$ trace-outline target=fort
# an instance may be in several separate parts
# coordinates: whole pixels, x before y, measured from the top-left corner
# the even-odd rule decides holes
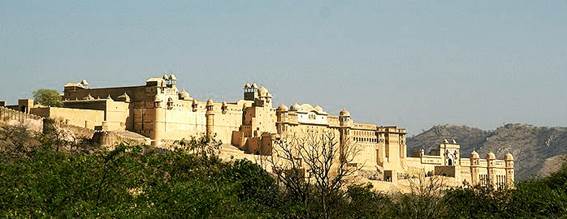
[[[445,139],[432,154],[427,154],[422,150],[413,156],[408,156],[406,141],[406,130],[395,126],[386,126],[356,122],[347,110],[342,110],[336,115],[326,112],[321,106],[306,104],[298,104],[273,106],[273,97],[267,88],[253,83],[246,83],[243,87],[243,99],[231,102],[208,100],[204,101],[193,98],[189,92],[177,88],[177,79],[175,75],[165,75],[147,79],[145,85],[122,87],[100,88],[90,88],[87,81],[65,84],[62,95],[63,107],[47,107],[36,104],[30,99],[20,99],[17,105],[8,106],[0,100],[0,119],[31,117],[35,119],[39,117],[55,119],[67,124],[102,133],[111,132],[133,132],[145,137],[153,146],[166,147],[175,141],[201,135],[218,140],[247,154],[254,155],[270,155],[274,142],[288,134],[303,135],[311,131],[331,132],[341,137],[340,146],[348,139],[360,146],[361,151],[352,164],[361,166],[361,170],[378,175],[377,180],[386,185],[383,189],[388,190],[388,186],[419,175],[432,176],[437,175],[451,179],[452,185],[491,185],[498,189],[514,187],[514,157],[508,153],[503,160],[498,160],[493,153],[488,153],[483,160],[476,151],[467,156],[460,154],[460,147],[455,140]]]

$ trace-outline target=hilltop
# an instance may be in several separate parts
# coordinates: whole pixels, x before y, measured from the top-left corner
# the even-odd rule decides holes
[[[461,146],[461,151],[464,157],[468,157],[471,152],[475,150],[482,154],[492,151],[499,157],[503,157],[507,152],[511,152],[515,156],[516,174],[517,179],[522,180],[539,175],[547,175],[561,164],[564,157],[560,155],[567,154],[567,127],[539,127],[531,125],[521,124],[507,124],[494,130],[484,130],[477,128],[465,126],[447,125],[438,125],[418,135],[408,138],[407,142],[408,146],[408,151],[414,151],[423,148],[428,151],[434,148],[444,139],[456,139]]]

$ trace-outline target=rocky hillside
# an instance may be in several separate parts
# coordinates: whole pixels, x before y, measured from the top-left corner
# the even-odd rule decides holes
[[[489,151],[494,152],[498,158],[502,158],[507,152],[511,152],[515,156],[516,164],[516,176],[519,180],[526,179],[532,176],[541,175],[546,175],[562,162],[562,155],[567,153],[567,128],[563,127],[539,127],[521,124],[508,124],[495,130],[489,131],[463,126],[444,125],[436,126],[418,135],[408,138],[407,142],[409,151],[414,151],[423,148],[428,152],[436,148],[443,139],[455,139],[461,146],[461,152],[464,156],[468,156],[472,150],[477,150],[482,156]]]

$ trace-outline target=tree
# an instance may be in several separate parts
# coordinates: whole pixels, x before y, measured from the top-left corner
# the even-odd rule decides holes
[[[38,147],[40,142],[36,138],[36,134],[30,131],[26,126],[21,124],[13,126],[0,126],[0,153],[2,156],[15,157],[27,157],[29,153],[35,148]]]
[[[403,218],[441,218],[445,216],[446,212],[444,204],[442,201],[442,195],[446,186],[442,177],[439,176],[425,177],[425,172],[423,172],[416,177],[408,179],[410,192],[406,194],[399,194],[397,202],[393,209],[396,216]]]
[[[340,146],[339,141],[334,132],[321,132],[313,131],[305,133],[303,137],[293,136],[285,136],[275,142],[273,151],[269,162],[279,181],[283,184],[290,195],[302,201],[307,209],[309,209],[310,197],[316,197],[316,204],[320,205],[323,218],[331,218],[333,209],[331,205],[338,200],[342,200],[346,195],[344,186],[347,179],[361,168],[358,166],[350,166],[360,151],[359,147],[349,140],[345,140],[344,144]],[[316,194],[311,194],[312,189]]]
[[[62,100],[61,96],[58,91],[49,89],[40,89],[33,92],[34,101],[38,103],[46,106],[55,107],[61,107],[62,105]]]

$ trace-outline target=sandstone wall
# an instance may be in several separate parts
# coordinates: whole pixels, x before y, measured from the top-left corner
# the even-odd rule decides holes
[[[242,123],[242,117],[243,112],[242,109],[237,106],[229,106],[223,113],[223,109],[215,110],[214,121],[214,132],[216,135],[216,139],[221,141],[224,143],[230,144],[232,139],[232,134],[234,131],[238,131]]]
[[[43,108],[31,108],[31,114],[60,121],[61,123],[89,129],[94,130],[95,126],[100,126],[104,120],[104,111],[100,110],[78,109],[66,108],[48,107]]]
[[[105,108],[105,130],[113,131],[118,130],[133,130],[133,119],[131,115],[130,107],[129,103],[122,102],[108,101]]]

